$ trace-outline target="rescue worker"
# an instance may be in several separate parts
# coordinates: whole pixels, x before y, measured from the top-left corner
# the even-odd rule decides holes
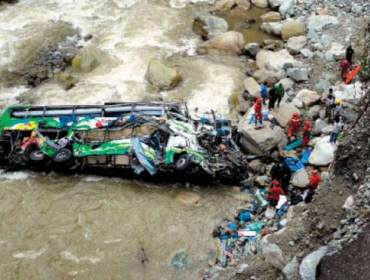
[[[335,120],[333,129],[330,135],[330,143],[335,144],[337,140],[339,134],[343,129],[344,125],[341,121],[341,118],[339,117],[338,116]]]
[[[270,110],[275,108],[275,104],[277,100],[278,96],[277,92],[275,88],[271,88],[269,91],[268,98],[269,96],[269,100],[268,109]]]
[[[341,99],[337,99],[335,100],[334,115],[334,119],[336,119],[342,116],[343,114],[343,108],[341,104]]]
[[[306,145],[310,142],[310,138],[312,130],[312,126],[310,122],[309,121],[305,121],[305,125],[303,131],[303,141],[302,143],[303,147],[308,146]]]
[[[277,180],[281,182],[281,186],[285,192],[288,190],[289,185],[291,178],[291,169],[284,163],[284,159],[281,159],[281,162],[274,165],[271,170],[270,173],[272,180]]]
[[[261,89],[260,94],[261,92],[261,97],[263,100],[263,104],[266,105],[266,99],[268,95],[268,91],[267,82],[265,82],[261,85]]]
[[[311,173],[310,182],[310,188],[315,191],[319,188],[319,186],[322,181],[322,179],[319,173],[318,174],[318,170],[314,169]]]
[[[332,119],[333,111],[333,110],[335,106],[335,96],[331,87],[329,90],[329,92],[326,98],[326,115],[329,119],[330,120]]]
[[[280,105],[280,103],[283,97],[284,97],[285,91],[284,87],[283,87],[282,83],[279,83],[279,84],[275,86],[275,89],[277,93],[277,107],[281,106]]]
[[[348,59],[344,59],[340,65],[341,75],[341,76],[344,81],[347,77],[350,71],[351,67],[350,63],[346,60]]]
[[[351,66],[353,65],[353,59],[354,51],[351,45],[346,49],[345,57],[346,55],[346,59]]]
[[[276,206],[278,203],[280,195],[284,195],[284,191],[283,190],[280,186],[280,184],[278,180],[274,180],[273,182],[273,186],[269,191],[269,195],[270,205],[272,206]]]
[[[255,125],[257,129],[257,122],[259,121],[262,127],[263,124],[262,119],[263,119],[262,110],[262,98],[258,98],[256,104],[254,105],[255,117]]]
[[[288,137],[296,136],[297,138],[298,133],[298,129],[301,122],[301,120],[299,116],[299,113],[295,112],[296,113],[293,113],[292,119],[290,121],[290,126],[288,132]]]

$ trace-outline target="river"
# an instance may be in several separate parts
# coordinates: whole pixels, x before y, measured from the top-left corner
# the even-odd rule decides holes
[[[212,229],[225,217],[231,217],[243,198],[226,187],[201,188],[192,186],[189,190],[182,185],[155,185],[118,179],[80,176],[64,177],[53,174],[40,174],[21,172],[0,174],[0,276],[4,279],[199,279],[212,256]],[[144,78],[150,58],[166,59],[168,63],[179,68],[184,80],[180,86],[161,95],[165,101],[187,101],[190,108],[214,109],[221,113],[228,113],[228,97],[233,93],[242,90],[247,58],[224,56],[197,56],[196,49],[202,40],[191,31],[195,14],[201,10],[207,10],[213,1],[195,0],[20,0],[18,4],[0,6],[0,109],[12,104],[56,105],[61,104],[101,104],[108,101],[138,101],[151,98]],[[100,55],[99,65],[94,71],[80,76],[78,84],[68,92],[52,80],[30,89],[20,80],[19,73],[35,56],[49,45],[64,39],[72,34],[93,35],[89,42],[79,41],[80,47],[97,50]],[[199,196],[196,203],[188,202]]]

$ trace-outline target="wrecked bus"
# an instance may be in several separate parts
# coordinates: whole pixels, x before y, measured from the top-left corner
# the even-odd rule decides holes
[[[239,150],[232,137],[231,121],[214,117],[213,119],[203,118],[196,120],[192,119],[187,110],[182,111],[178,103],[109,103],[104,105],[80,106],[12,106],[5,109],[0,122],[0,164],[3,168],[10,169],[28,168],[33,169],[48,169],[66,171],[73,171],[84,170],[94,167],[100,170],[114,169],[118,172],[123,169],[133,170],[135,174],[147,173],[154,175],[159,172],[166,172],[186,174],[208,174],[214,177],[223,177],[237,179],[243,179],[246,173],[247,163],[245,157]]]

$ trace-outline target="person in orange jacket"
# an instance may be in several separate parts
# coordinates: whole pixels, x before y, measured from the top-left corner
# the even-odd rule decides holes
[[[254,105],[255,117],[255,123],[256,127],[257,125],[258,120],[262,126],[263,125],[262,118],[263,120],[262,107],[262,98],[258,98],[256,104]]]
[[[344,81],[347,77],[350,71],[351,67],[350,63],[345,59],[344,59],[340,65],[341,75],[341,76]]]
[[[303,146],[307,146],[307,145],[310,141],[311,131],[312,133],[312,127],[310,122],[309,121],[305,121],[305,125],[303,131],[303,140],[302,144]]]
[[[319,186],[322,181],[322,179],[319,173],[318,174],[318,169],[317,171],[316,169],[312,171],[310,179],[310,186],[313,190],[317,190]]]
[[[284,195],[284,192],[280,185],[280,183],[278,180],[274,180],[273,182],[273,186],[269,191],[269,195],[270,205],[272,206],[276,206],[278,203],[280,195]]]
[[[292,119],[290,121],[290,126],[288,132],[288,137],[297,136],[298,132],[298,129],[301,122],[301,120],[298,113],[293,113]]]

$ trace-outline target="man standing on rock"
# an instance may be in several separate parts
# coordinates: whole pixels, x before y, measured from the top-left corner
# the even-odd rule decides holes
[[[342,79],[345,80],[346,80],[347,77],[351,68],[351,66],[349,62],[345,59],[344,59],[340,65],[341,75]]]
[[[279,83],[279,84],[275,86],[275,89],[277,93],[277,106],[279,109],[280,103],[281,101],[284,96],[285,92],[285,90],[282,84],[283,83]]]
[[[293,136],[297,137],[298,133],[298,129],[301,122],[301,120],[298,113],[296,112],[294,113],[293,114],[292,119],[290,121],[290,126],[288,132],[288,136],[289,138]]]
[[[256,104],[254,105],[255,117],[255,124],[256,128],[255,129],[259,128],[257,126],[257,122],[259,121],[262,127],[263,124],[262,119],[263,119],[262,108],[262,98],[258,98]]]
[[[335,106],[335,96],[331,87],[329,90],[329,92],[326,98],[326,115],[330,121],[332,119],[333,111],[333,110]]]
[[[337,140],[337,138],[339,134],[343,129],[344,126],[342,122],[341,121],[341,117],[337,117],[335,120],[333,129],[330,136],[330,143],[335,144]]]
[[[261,85],[261,89],[260,94],[261,92],[261,97],[263,100],[263,104],[266,105],[266,99],[268,95],[268,91],[267,82],[265,82]]]
[[[353,66],[353,59],[354,51],[351,45],[346,49],[345,57],[346,55],[346,59],[351,66]]]
[[[268,98],[269,96],[269,102],[268,109],[270,110],[275,108],[275,104],[277,100],[278,96],[277,92],[275,88],[271,88],[269,91]]]
[[[311,131],[312,133],[312,127],[310,122],[309,121],[305,121],[305,126],[303,130],[303,140],[302,145],[303,147],[307,146],[310,141]]]

